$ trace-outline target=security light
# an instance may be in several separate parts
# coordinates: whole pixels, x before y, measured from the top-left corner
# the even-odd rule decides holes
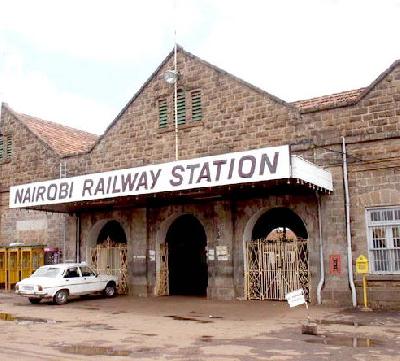
[[[164,80],[169,84],[173,84],[177,81],[178,77],[178,73],[174,70],[167,70],[164,74]]]

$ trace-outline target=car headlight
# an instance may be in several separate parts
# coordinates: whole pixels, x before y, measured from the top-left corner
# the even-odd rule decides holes
[[[17,283],[15,286],[15,291],[18,291],[19,290],[19,286]]]
[[[40,285],[37,286],[38,290],[39,291],[43,291],[43,287]]]

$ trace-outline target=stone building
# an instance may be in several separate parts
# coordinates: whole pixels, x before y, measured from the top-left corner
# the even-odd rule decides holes
[[[355,259],[362,254],[369,258],[369,296],[373,307],[399,305],[400,263],[400,182],[398,178],[400,134],[400,63],[396,62],[366,88],[292,103],[288,103],[178,48],[177,57],[177,123],[174,116],[175,87],[165,81],[165,74],[175,66],[172,51],[98,139],[91,135],[19,114],[3,104],[0,128],[1,206],[0,241],[20,240],[33,241],[23,233],[33,229],[36,239],[65,249],[66,257],[90,261],[90,253],[98,244],[127,245],[124,263],[129,293],[142,296],[169,294],[205,295],[219,299],[283,299],[286,292],[303,286],[312,302],[361,303],[360,275],[355,274]]]

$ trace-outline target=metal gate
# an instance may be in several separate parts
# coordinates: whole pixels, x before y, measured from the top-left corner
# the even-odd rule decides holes
[[[117,289],[119,294],[125,294],[128,292],[127,283],[127,245],[115,243],[109,239],[93,248],[90,248],[90,264],[97,272],[114,275],[118,277]]]
[[[162,243],[161,245],[160,243],[159,265],[160,265],[158,274],[157,275],[157,282],[156,295],[162,296],[165,295],[169,295],[169,281],[168,258],[168,244],[166,243]]]
[[[306,240],[276,240],[261,239],[247,242],[245,255],[247,262],[247,269],[245,273],[245,295],[247,299],[260,300],[284,300],[287,293],[300,288],[304,288],[306,299],[308,299],[309,285],[308,252]]]

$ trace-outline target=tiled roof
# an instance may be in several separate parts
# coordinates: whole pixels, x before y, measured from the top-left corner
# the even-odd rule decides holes
[[[303,112],[307,112],[316,111],[333,108],[346,106],[354,103],[362,96],[363,92],[365,92],[367,88],[361,88],[356,90],[344,91],[339,93],[318,97],[305,100],[301,100],[290,103]]]
[[[52,122],[43,120],[39,118],[34,117],[24,114],[13,112],[13,114],[22,122],[39,138],[51,148],[60,156],[66,156],[89,151],[96,141],[98,136],[90,133]]]

